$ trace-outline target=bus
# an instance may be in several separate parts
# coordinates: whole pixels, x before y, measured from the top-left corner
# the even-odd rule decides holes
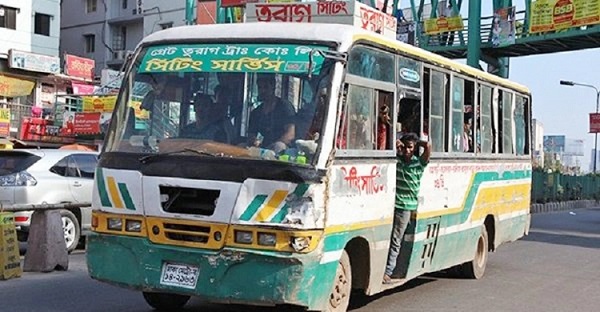
[[[298,306],[313,311],[346,311],[352,293],[373,295],[430,272],[448,270],[460,276],[476,279],[483,277],[489,253],[502,244],[519,239],[528,233],[530,218],[531,156],[530,148],[531,96],[526,87],[400,42],[394,38],[352,25],[313,23],[279,23],[275,25],[252,23],[186,26],[157,32],[144,38],[129,59],[96,173],[93,200],[92,234],[87,237],[87,263],[90,276],[98,281],[141,291],[147,303],[158,310],[183,307],[192,296],[211,302],[267,306]],[[399,283],[383,284],[393,222],[397,156],[395,140],[406,131],[429,136],[433,153],[421,181],[417,210],[412,213],[394,274]],[[143,122],[136,120],[134,106],[148,112]]]

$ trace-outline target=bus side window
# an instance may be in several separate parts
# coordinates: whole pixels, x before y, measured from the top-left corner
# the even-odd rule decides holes
[[[446,130],[446,109],[447,99],[448,75],[438,71],[432,70],[431,72],[429,93],[430,105],[429,114],[430,112],[430,132],[429,134],[433,152],[443,152],[447,151],[447,143],[448,134]]]
[[[504,90],[500,90],[499,105],[500,132],[499,143],[500,149],[500,153],[505,154],[513,154],[514,151],[513,140],[512,126],[513,122],[512,118],[513,116],[512,102],[513,98],[513,94]]]
[[[468,152],[470,147],[469,139],[465,135],[465,131],[466,129],[464,125],[467,120],[464,117],[464,104],[463,100],[464,90],[464,79],[453,76],[451,99],[451,138],[452,138],[451,142],[452,152]]]
[[[347,124],[347,149],[364,150],[373,150],[374,146],[375,138],[373,130],[374,118],[373,110],[374,108],[375,90],[370,88],[354,85],[349,85],[348,89],[347,102],[348,119]]]
[[[527,140],[528,136],[528,119],[525,117],[528,116],[526,109],[527,109],[527,100],[524,96],[517,95],[516,97],[514,113],[515,130],[516,144],[516,155],[528,155],[528,144]]]
[[[480,85],[480,99],[478,104],[479,106],[477,110],[479,118],[478,127],[478,132],[480,137],[481,143],[481,153],[485,153],[490,154],[493,152],[493,145],[494,139],[492,119],[492,99],[493,95],[492,88],[488,86],[484,85]]]

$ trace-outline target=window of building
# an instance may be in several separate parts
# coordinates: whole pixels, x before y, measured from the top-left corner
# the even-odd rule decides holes
[[[127,29],[125,26],[121,26],[117,28],[116,28],[113,34],[113,50],[118,51],[122,51],[126,49],[126,37]]]
[[[95,35],[93,34],[86,34],[88,35],[84,35],[85,45],[85,53],[94,53],[95,51]]]
[[[0,5],[0,28],[16,29],[16,19],[17,9]]]
[[[122,9],[127,9],[128,7],[128,0],[122,0]]]
[[[34,33],[37,34],[46,36],[50,36],[50,21],[52,17],[50,15],[38,13],[35,13],[34,28]]]
[[[170,22],[166,23],[162,23],[158,25],[160,26],[162,30],[170,28],[174,27],[173,26],[173,22]]]
[[[87,0],[86,3],[86,11],[87,13],[91,13],[96,12],[97,8],[97,0]]]

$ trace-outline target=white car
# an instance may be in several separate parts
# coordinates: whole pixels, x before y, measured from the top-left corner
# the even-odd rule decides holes
[[[0,151],[0,203],[5,204],[35,204],[90,203],[92,198],[93,180],[98,158],[98,153],[85,151],[52,149],[17,149]],[[61,210],[65,240],[69,252],[76,248],[82,235],[87,234],[91,228],[91,207]],[[19,241],[26,241],[28,234],[33,211],[15,212],[15,222]]]

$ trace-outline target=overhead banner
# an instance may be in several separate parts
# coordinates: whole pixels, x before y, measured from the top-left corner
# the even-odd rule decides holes
[[[31,94],[33,89],[35,85],[35,82],[6,76],[0,75],[0,96],[8,97],[12,97],[27,96]]]
[[[464,29],[464,25],[463,23],[462,16],[458,15],[459,16],[443,17],[427,19],[424,21],[425,33],[428,35],[438,34],[441,33],[455,31],[459,31]]]
[[[9,108],[0,108],[0,137],[6,137],[10,136],[10,117],[11,113]]]
[[[530,25],[529,33],[536,33],[545,32],[587,25],[592,25],[600,23],[600,0],[537,0],[532,2],[531,6]]]
[[[30,71],[53,74],[57,74],[60,73],[60,59],[57,57],[10,49],[8,55],[9,67],[23,70]]]

